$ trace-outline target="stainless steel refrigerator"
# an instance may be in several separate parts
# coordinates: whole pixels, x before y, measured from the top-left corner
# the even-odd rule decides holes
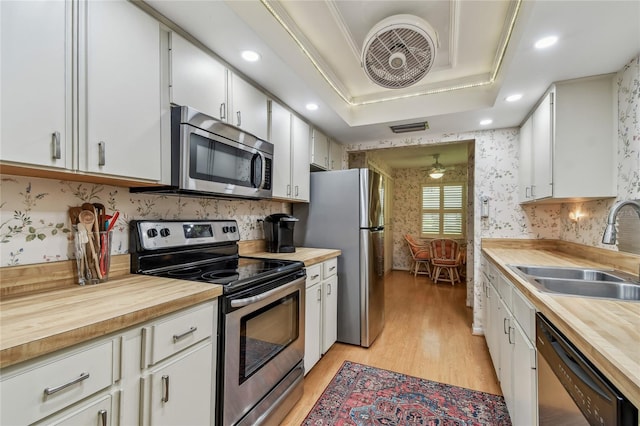
[[[382,175],[368,169],[351,169],[337,171],[317,172],[311,173],[310,204],[294,204],[293,215],[300,220],[295,229],[295,241],[298,246],[341,249],[343,254],[338,258],[338,341],[351,344],[369,347],[384,327],[384,231],[383,203],[384,191]]]

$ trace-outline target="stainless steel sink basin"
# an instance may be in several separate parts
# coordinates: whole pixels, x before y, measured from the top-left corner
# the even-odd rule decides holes
[[[636,281],[634,276],[625,272],[604,270],[589,268],[575,268],[543,266],[508,265],[514,272],[525,279],[540,291],[559,294],[630,301],[640,301],[640,282]]]
[[[607,272],[600,270],[576,268],[550,267],[528,266],[517,266],[515,267],[527,275],[539,277],[553,278],[572,279],[586,281],[599,281],[624,282],[625,279]]]
[[[545,291],[556,293],[576,295],[584,297],[610,298],[612,299],[640,301],[640,285],[636,284],[620,282],[594,281],[589,281],[562,279],[535,278],[535,281],[540,284]]]

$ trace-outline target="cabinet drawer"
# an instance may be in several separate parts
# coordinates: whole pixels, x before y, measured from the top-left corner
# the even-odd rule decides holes
[[[515,288],[512,289],[512,313],[516,320],[522,328],[528,338],[531,342],[535,342],[535,318],[536,310],[521,292]]]
[[[307,267],[307,271],[306,288],[312,287],[314,285],[320,282],[322,278],[322,264],[318,264]]]
[[[337,258],[333,258],[323,262],[323,279],[325,279],[329,277],[337,274]]]
[[[510,310],[512,309],[512,292],[513,284],[508,280],[500,273],[498,272],[497,277],[497,281],[498,287],[497,289],[507,308]]]
[[[14,376],[3,379],[0,384],[1,404],[1,424],[7,425],[28,424],[64,408],[109,386],[113,383],[113,342],[109,341],[102,344],[77,351],[67,356],[53,360],[49,363],[35,367]]]
[[[151,330],[151,348],[149,365],[154,364],[192,345],[213,335],[214,315],[214,309],[211,303],[206,305],[168,318],[152,325]]]

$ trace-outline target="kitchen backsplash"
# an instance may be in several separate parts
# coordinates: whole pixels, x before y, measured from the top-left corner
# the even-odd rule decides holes
[[[258,220],[272,213],[291,213],[291,203],[271,201],[229,200],[130,193],[126,188],[104,185],[2,175],[0,190],[0,266],[20,265],[65,260],[71,258],[72,249],[68,207],[78,206],[85,202],[104,204],[109,214],[119,210],[120,215],[114,229],[112,254],[128,253],[128,222],[133,219],[237,219],[242,240],[263,239],[263,230]]]

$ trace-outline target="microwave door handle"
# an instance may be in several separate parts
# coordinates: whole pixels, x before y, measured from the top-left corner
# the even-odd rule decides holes
[[[263,189],[265,185],[266,173],[266,160],[264,154],[258,151],[254,156],[252,160],[252,168],[253,180],[252,184],[259,189]],[[261,160],[260,181],[258,182],[255,181],[255,163],[258,158]]]

